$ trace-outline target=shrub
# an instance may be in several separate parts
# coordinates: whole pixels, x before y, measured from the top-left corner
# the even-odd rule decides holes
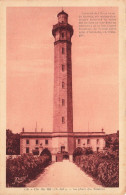
[[[104,161],[106,162],[103,162],[99,165],[98,170],[98,177],[100,181],[101,181],[104,186],[109,187],[118,187],[119,185],[119,164],[118,162],[108,161],[110,162]]]
[[[119,161],[116,154],[112,152],[111,154],[109,150],[109,156],[107,152],[103,153],[103,152],[91,154],[87,156],[87,155],[76,156],[75,161],[75,163],[79,166],[88,174],[99,180],[101,182],[103,186],[108,187],[118,187],[119,185]]]
[[[87,155],[92,154],[93,154],[93,151],[91,147],[88,147],[83,149],[83,154]]]
[[[93,154],[93,151],[91,147],[87,147],[81,148],[82,147],[77,147],[74,152],[73,155],[73,161],[75,161],[75,158],[78,156],[86,155]]]
[[[35,156],[32,154],[23,154],[23,155],[16,157],[18,158],[11,159],[7,159],[6,166],[6,181],[7,187],[11,186],[15,186],[15,187],[24,185],[25,182],[35,178],[49,163],[50,161],[49,156],[46,155],[42,156]]]
[[[75,159],[78,155],[79,156],[83,154],[83,149],[81,147],[77,147],[74,151],[73,156],[73,161],[75,161]]]

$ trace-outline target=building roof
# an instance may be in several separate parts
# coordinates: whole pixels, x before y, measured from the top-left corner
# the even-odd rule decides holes
[[[84,138],[89,137],[103,137],[105,136],[105,132],[21,132],[20,135],[21,138],[27,138],[25,137],[29,138],[27,137],[32,138],[45,138],[49,137],[47,138],[51,137],[49,138],[56,137],[86,137]]]

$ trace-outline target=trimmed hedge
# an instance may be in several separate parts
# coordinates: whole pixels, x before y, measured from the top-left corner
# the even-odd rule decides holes
[[[50,160],[49,156],[45,155],[41,156],[35,156],[32,154],[23,154],[23,155],[16,157],[18,158],[11,159],[7,159],[6,164],[6,186],[9,187],[14,187],[24,186],[25,182],[27,182],[33,179],[42,171],[48,164],[49,166]]]
[[[103,186],[108,187],[119,187],[119,162],[118,158],[107,158],[109,157],[102,153],[93,153],[95,154],[86,155],[76,156],[75,161],[75,163],[79,166],[88,174],[95,178],[101,182]]]

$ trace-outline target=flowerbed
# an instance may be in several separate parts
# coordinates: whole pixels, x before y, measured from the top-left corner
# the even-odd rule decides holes
[[[75,161],[75,163],[79,166],[88,174],[95,178],[101,182],[103,186],[108,187],[118,187],[119,185],[119,162],[118,158],[110,158],[102,153],[100,155],[100,153],[98,154],[94,154],[86,155],[76,156]]]
[[[6,183],[7,187],[14,187],[25,186],[25,183],[35,178],[38,174],[43,171],[45,167],[49,165],[50,161],[50,157],[46,155],[40,156],[35,156],[32,154],[24,154],[16,158],[12,159],[7,159],[6,164]]]

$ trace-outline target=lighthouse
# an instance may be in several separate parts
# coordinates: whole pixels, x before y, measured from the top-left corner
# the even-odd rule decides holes
[[[52,33],[54,37],[54,89],[53,110],[53,132],[73,132],[73,119],[72,90],[72,71],[71,50],[71,44],[72,46],[71,40],[73,33],[73,27],[69,24],[68,23],[68,14],[66,13],[63,10],[57,15],[58,19],[58,23],[55,25],[53,25]]]
[[[52,34],[54,37],[54,83],[53,106],[53,132],[42,132],[44,131],[38,132],[21,132],[20,137],[20,149],[21,153],[32,153],[36,148],[40,155],[44,153],[50,154],[52,161],[61,161],[65,158],[69,158],[71,162],[73,159],[73,154],[76,148],[91,147],[95,151],[102,151],[105,145],[104,136],[105,138],[105,132],[101,131],[92,132],[80,131],[73,131],[73,110],[72,87],[72,67],[71,50],[72,44],[71,39],[73,35],[73,28],[68,22],[68,14],[62,10],[57,16],[58,20],[57,24],[53,25]]]

